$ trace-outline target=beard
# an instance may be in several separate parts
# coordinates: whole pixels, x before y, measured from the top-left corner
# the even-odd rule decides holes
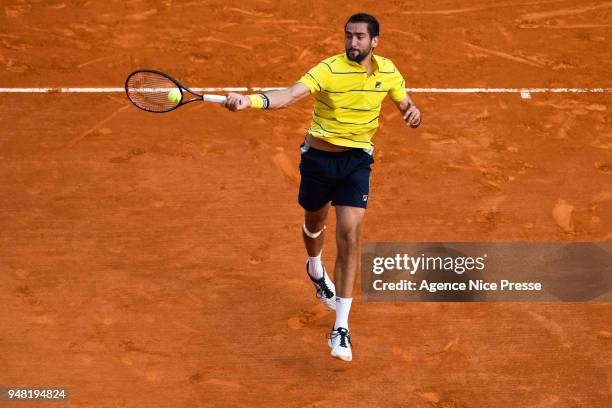
[[[363,51],[356,49],[348,49],[346,50],[346,54],[348,59],[354,62],[361,63],[368,55],[372,49],[372,46],[368,49]],[[352,51],[357,51],[357,53],[352,53]]]

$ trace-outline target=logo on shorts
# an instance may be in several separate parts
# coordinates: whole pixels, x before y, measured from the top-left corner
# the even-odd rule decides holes
[[[362,201],[366,202],[368,200],[368,196],[367,194],[363,195],[362,200]]]
[[[375,88],[381,88],[382,83],[378,81],[375,83]]]

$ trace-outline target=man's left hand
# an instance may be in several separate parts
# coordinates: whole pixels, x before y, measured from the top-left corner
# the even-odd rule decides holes
[[[420,125],[421,121],[421,113],[419,109],[414,105],[412,105],[403,113],[403,117],[406,122],[410,127],[415,128],[416,128]]]

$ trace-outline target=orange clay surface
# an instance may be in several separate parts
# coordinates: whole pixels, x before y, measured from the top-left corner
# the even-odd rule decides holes
[[[351,317],[355,361],[346,363],[330,358],[325,338],[335,316],[317,303],[304,271],[305,255],[301,240],[302,211],[297,204],[299,146],[310,119],[312,98],[285,110],[230,113],[218,106],[197,103],[165,115],[148,114],[133,107],[123,94],[1,94],[0,114],[0,386],[62,386],[71,389],[70,407],[370,406],[459,407],[608,407],[611,399],[612,307],[608,303],[506,304],[360,303],[357,290]],[[612,87],[612,3],[604,1],[378,1],[367,6],[363,2],[183,1],[2,1],[0,7],[0,87],[71,86],[120,87],[131,70],[144,67],[167,71],[189,86],[288,86],[324,57],[343,51],[343,23],[352,12],[368,11],[380,18],[382,28],[379,53],[395,61],[410,87]],[[423,112],[423,125],[417,130],[406,128],[392,103],[383,105],[381,127],[377,135],[371,201],[362,231],[362,241],[612,241],[612,131],[610,94],[535,94],[528,101],[515,94],[414,94]],[[332,220],[323,259],[331,269],[335,253]]]

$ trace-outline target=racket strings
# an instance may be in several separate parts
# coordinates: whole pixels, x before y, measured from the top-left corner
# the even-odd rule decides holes
[[[165,112],[173,109],[180,104],[180,100],[174,101],[169,96],[170,92],[181,92],[180,88],[171,80],[162,75],[152,72],[137,72],[128,79],[126,88],[128,96],[132,102],[140,108],[148,111],[157,112]]]

